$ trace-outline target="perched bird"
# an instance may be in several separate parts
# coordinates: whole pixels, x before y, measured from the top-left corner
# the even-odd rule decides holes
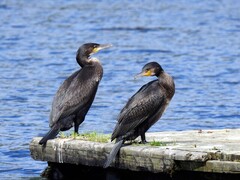
[[[154,80],[142,86],[137,93],[134,94],[129,100],[125,106],[121,111],[118,117],[118,121],[113,132],[111,138],[111,142],[116,138],[116,143],[108,156],[103,168],[107,168],[111,163],[115,157],[125,141],[129,140],[133,140],[140,136],[141,136],[141,142],[146,144],[145,132],[155,123],[159,120],[169,103],[173,96],[175,92],[175,86],[173,78],[165,72],[160,65],[156,62],[149,62],[142,68],[142,72],[136,76],[157,76],[158,80]]]
[[[81,69],[75,72],[65,80],[58,90],[53,100],[52,107],[49,120],[50,130],[40,141],[39,144],[44,144],[48,141],[46,140],[54,138],[60,131],[65,131],[70,129],[74,124],[74,135],[78,134],[79,125],[83,122],[88,111],[94,99],[98,86],[103,74],[103,69],[100,61],[96,58],[89,56],[95,53],[102,49],[112,46],[108,44],[102,45],[94,43],[88,43],[82,45],[78,50],[76,56],[77,63],[81,66]]]

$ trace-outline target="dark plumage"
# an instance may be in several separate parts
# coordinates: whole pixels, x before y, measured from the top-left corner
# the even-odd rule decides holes
[[[140,136],[142,143],[146,143],[145,132],[155,123],[159,120],[169,103],[173,96],[175,92],[175,87],[173,79],[170,75],[167,74],[157,62],[150,62],[143,67],[142,72],[137,76],[157,76],[158,80],[154,80],[142,86],[137,93],[134,94],[129,100],[125,106],[121,111],[118,118],[118,121],[112,134],[111,140],[116,139],[116,143],[113,148],[109,155],[105,164],[104,163],[104,168],[108,167],[111,163],[115,157],[125,140],[133,140]]]
[[[46,144],[47,140],[53,138],[61,131],[69,130],[74,124],[74,130],[75,134],[78,133],[79,125],[83,122],[88,111],[94,99],[98,86],[103,74],[103,69],[101,65],[99,60],[89,56],[95,53],[102,49],[110,47],[110,45],[102,45],[94,43],[88,43],[83,45],[79,48],[77,52],[76,59],[78,63],[82,68],[74,73],[66,79],[63,83],[59,88],[53,100],[52,107],[50,115],[49,123],[51,130],[40,140],[39,144]]]

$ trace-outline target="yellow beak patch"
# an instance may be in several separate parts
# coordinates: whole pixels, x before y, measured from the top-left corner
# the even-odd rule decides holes
[[[146,71],[141,74],[144,76],[151,76],[152,75],[152,71],[150,70]]]
[[[96,53],[101,49],[97,47],[93,49],[92,52],[92,53]]]

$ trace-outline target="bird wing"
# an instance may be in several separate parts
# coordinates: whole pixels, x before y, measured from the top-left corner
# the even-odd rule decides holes
[[[60,86],[53,99],[51,113],[50,111],[50,116],[49,121],[50,127],[52,127],[56,120],[57,119],[58,119],[60,114],[56,112],[58,112],[61,111],[63,107],[61,104],[61,103],[63,100],[66,94],[66,92],[73,79],[74,79],[79,72],[81,70],[79,70],[75,72],[65,80],[64,81],[61,86]]]
[[[153,116],[159,109],[164,101],[165,97],[158,88],[159,88],[159,86],[158,81],[151,81],[151,82],[141,87],[140,90],[131,97],[126,105],[122,110],[118,118],[118,122],[113,133],[112,138],[113,139],[119,136],[124,135],[128,132],[134,129],[146,120]]]
[[[92,103],[93,100],[96,93],[99,82],[100,81],[95,81],[90,78],[86,78],[92,76],[88,76],[89,71],[86,66],[80,70],[76,72],[69,77],[64,82],[60,87],[55,96],[53,101],[52,110],[50,116],[50,127],[60,119],[64,118],[70,115],[71,115],[77,111],[79,112],[82,108],[84,108],[89,104],[87,103]]]

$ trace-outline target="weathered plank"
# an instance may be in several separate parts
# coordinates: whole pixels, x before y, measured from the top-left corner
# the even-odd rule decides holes
[[[164,142],[168,145],[164,146],[159,146],[139,145],[141,146],[132,145],[126,146],[121,148],[119,155],[111,165],[112,167],[137,171],[148,171],[156,173],[161,172],[171,172],[176,170],[181,171],[181,170],[207,172],[226,173],[240,173],[240,152],[239,139],[240,129],[233,129],[229,130],[188,131],[174,132],[147,133],[147,140],[150,141],[152,140]],[[93,166],[101,166],[105,163],[106,158],[113,146],[113,143],[101,143],[70,139],[62,139],[58,138],[48,141],[46,148],[38,144],[40,137],[36,137],[31,141],[30,146],[31,155],[33,159],[38,160],[51,162],[75,164]]]

